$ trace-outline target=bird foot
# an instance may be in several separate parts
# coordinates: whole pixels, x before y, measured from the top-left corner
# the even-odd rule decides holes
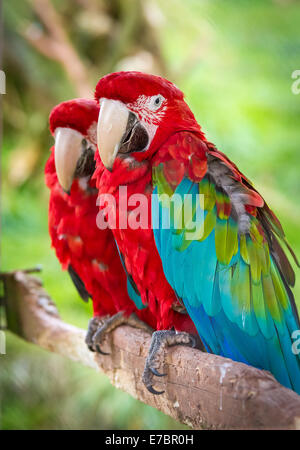
[[[136,328],[141,329],[149,333],[153,333],[153,329],[137,317],[135,313],[133,313],[128,317],[121,311],[107,319],[98,326],[92,337],[92,345],[93,351],[97,351],[99,353],[105,355],[110,354],[105,352],[100,348],[104,340],[105,336],[118,327],[122,325],[128,325]]]
[[[165,348],[176,345],[185,345],[193,347],[196,347],[196,340],[193,335],[185,332],[177,332],[173,330],[161,330],[153,332],[151,343],[144,370],[142,380],[149,392],[157,395],[162,394],[166,391],[158,391],[153,388],[154,376],[161,377],[165,376],[168,374],[159,372],[159,368],[163,366],[165,362]]]
[[[107,321],[108,316],[101,317],[97,316],[95,316],[89,321],[87,333],[85,339],[85,343],[86,343],[89,350],[94,352],[95,350],[93,346],[93,339],[94,335],[99,327],[101,327],[105,322],[106,319]]]

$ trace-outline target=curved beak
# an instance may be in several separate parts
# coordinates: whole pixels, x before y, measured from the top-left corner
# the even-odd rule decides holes
[[[102,98],[101,101],[97,130],[97,141],[100,157],[105,167],[111,172],[115,159],[118,153],[124,154],[144,150],[148,143],[148,133],[135,114],[130,111],[123,103],[117,100],[113,100]]]
[[[106,99],[104,98],[101,102],[97,130],[97,141],[100,157],[105,167],[111,172],[115,158],[119,150],[122,139],[126,131],[127,124],[129,115],[129,111],[125,105],[119,101]]]
[[[77,164],[82,152],[82,140],[83,138],[81,134],[75,130],[68,128],[57,128],[55,136],[55,149],[54,153],[55,157],[55,163],[58,180],[64,191],[70,193],[71,188]]]

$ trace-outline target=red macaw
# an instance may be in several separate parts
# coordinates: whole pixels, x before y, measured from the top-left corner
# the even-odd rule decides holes
[[[194,323],[207,351],[271,371],[282,384],[300,393],[300,356],[293,349],[294,331],[300,329],[298,313],[290,287],[294,285],[294,272],[279,242],[285,243],[298,263],[286,240],[279,221],[250,182],[229,159],[208,141],[184,99],[183,93],[172,83],[162,78],[137,72],[120,72],[107,75],[98,82],[95,93],[100,109],[97,131],[98,150],[95,175],[100,196],[109,192],[114,198],[112,215],[104,203],[100,205],[110,224],[120,251],[124,256],[126,270],[132,277],[141,295],[142,300],[156,316],[159,328],[167,331],[155,333],[143,376],[146,386],[153,392],[153,375],[159,375],[158,366],[164,345],[187,342],[186,334],[176,333],[172,329],[180,330],[173,308],[182,303]],[[146,226],[131,226],[132,219],[138,215],[147,220]],[[128,201],[125,210],[123,197],[126,193]],[[124,214],[128,225],[120,227],[120,222],[124,223]],[[136,198],[142,206],[136,211]],[[173,205],[175,199],[180,200],[178,208]],[[169,227],[163,220],[169,216]]]
[[[104,333],[125,322],[149,331],[156,325],[155,319],[147,308],[142,305],[137,294],[133,290],[127,280],[112,233],[109,228],[100,230],[97,226],[96,221],[99,210],[96,204],[97,196],[95,180],[91,179],[95,166],[94,156],[96,148],[96,129],[99,107],[94,100],[76,99],[58,104],[50,114],[50,130],[55,138],[55,146],[51,148],[51,153],[45,168],[45,181],[50,190],[49,211],[49,231],[52,245],[63,269],[67,269],[81,297],[86,301],[91,297],[93,302],[93,312],[94,316],[89,325],[86,341],[90,350],[102,352],[100,346]],[[111,317],[104,322],[102,318],[106,316]]]

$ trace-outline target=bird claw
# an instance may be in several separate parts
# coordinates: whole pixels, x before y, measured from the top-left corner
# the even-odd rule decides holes
[[[156,376],[161,377],[168,375],[166,373],[162,373],[162,374],[158,372],[155,368],[149,367],[150,371]]]
[[[166,391],[158,391],[154,389],[152,385],[147,385],[149,386],[146,386],[148,391],[153,394],[156,395],[160,395],[164,393]]]
[[[102,350],[101,349],[98,343],[97,345],[96,343],[95,347],[97,352],[103,355],[108,355],[111,353],[105,352]]]
[[[95,317],[91,319],[88,326],[88,330],[85,341],[90,351],[98,353],[102,355],[108,355],[111,353],[104,352],[101,348],[105,335],[107,334],[115,328],[120,324],[120,320],[122,320],[122,313],[119,313],[114,316],[106,316],[105,318]]]
[[[92,340],[93,342],[93,347],[98,354],[105,355],[105,356],[111,354],[107,352],[104,352],[101,348],[101,346],[104,340],[106,334],[110,332],[109,331],[107,325],[108,320],[98,328],[94,335]]]
[[[182,345],[187,345],[192,347],[196,347],[197,342],[195,338],[191,335],[185,332],[177,333],[172,330],[161,330],[153,333],[151,343],[144,370],[142,378],[144,384],[150,393],[157,395],[161,395],[166,391],[159,391],[153,388],[154,376],[161,377],[166,376],[166,373],[160,373],[157,369],[165,359],[165,349],[167,346]]]
[[[107,355],[111,354],[103,351],[100,346],[103,343],[104,337],[119,326],[122,325],[129,325],[143,330],[147,332],[152,332],[153,331],[147,324],[143,322],[133,313],[129,316],[125,316],[124,312],[120,311],[114,315],[109,317],[102,318],[96,317],[90,320],[87,334],[86,338],[86,342],[88,347],[91,351],[97,352],[103,355]]]
[[[93,346],[88,344],[87,346],[88,348],[91,352],[95,352],[94,348],[93,347]]]
[[[197,346],[197,342],[196,338],[192,335],[191,334],[189,335],[191,343],[190,345],[192,348],[196,348]]]
[[[95,316],[89,321],[87,333],[85,339],[87,346],[90,351],[95,352],[96,350],[94,347],[93,340],[94,336],[97,331],[103,324],[105,320],[105,318],[100,318],[102,317]]]

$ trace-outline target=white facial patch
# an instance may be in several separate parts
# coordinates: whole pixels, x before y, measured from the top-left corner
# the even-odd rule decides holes
[[[149,138],[148,146],[144,149],[146,150],[148,149],[156,133],[158,127],[160,123],[165,115],[167,107],[167,100],[160,94],[156,94],[158,95],[150,96],[140,95],[135,102],[127,104],[127,106],[132,112],[136,113],[139,118],[141,123],[147,131]]]

